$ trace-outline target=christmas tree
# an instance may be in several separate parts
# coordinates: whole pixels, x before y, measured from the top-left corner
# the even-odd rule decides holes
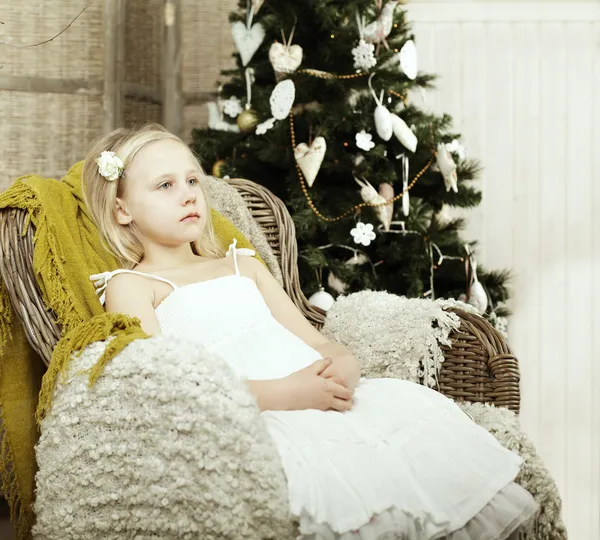
[[[214,176],[243,177],[264,185],[285,202],[295,222],[298,243],[301,286],[308,297],[323,285],[333,295],[367,289],[388,291],[409,297],[458,298],[468,301],[494,319],[505,314],[507,272],[477,268],[474,246],[459,238],[465,220],[449,217],[448,207],[470,208],[480,204],[481,194],[472,183],[480,169],[477,161],[466,159],[450,115],[435,115],[416,106],[410,96],[431,88],[435,77],[417,70],[417,48],[403,9],[395,0],[244,0],[230,17],[238,68],[222,72],[226,82],[218,87],[218,100],[209,104],[209,128],[193,130],[193,147]]]

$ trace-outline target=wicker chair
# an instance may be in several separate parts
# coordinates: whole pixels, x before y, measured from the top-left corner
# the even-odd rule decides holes
[[[451,335],[452,347],[444,347],[445,360],[438,378],[441,393],[459,401],[488,402],[518,412],[520,403],[518,362],[515,357],[511,354],[503,337],[483,318],[455,309],[461,320],[460,328]],[[40,290],[33,272],[33,226],[28,227],[26,235],[22,234],[26,220],[26,211],[19,209],[0,210],[0,275],[8,290],[15,311],[22,322],[29,342],[47,366],[51,358],[53,349],[61,336],[61,329],[53,312],[44,307]],[[252,215],[260,225],[280,263],[285,291],[309,321],[317,328],[321,328],[327,313],[310,304],[300,289],[297,262],[297,245],[293,222],[283,202],[262,186],[248,180],[230,179],[229,183],[241,194]]]

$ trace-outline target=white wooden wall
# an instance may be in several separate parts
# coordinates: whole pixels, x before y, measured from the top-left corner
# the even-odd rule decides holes
[[[452,113],[469,155],[480,159],[485,168],[482,179],[483,204],[471,213],[467,237],[481,240],[480,259],[489,268],[510,268],[514,273],[510,344],[520,360],[522,379],[522,422],[557,481],[564,503],[564,515],[571,540],[599,540],[600,536],[600,357],[595,339],[600,335],[600,104],[600,2],[469,2],[416,0],[406,6],[415,31],[421,70],[440,74],[437,91],[427,92],[425,105],[435,111]]]

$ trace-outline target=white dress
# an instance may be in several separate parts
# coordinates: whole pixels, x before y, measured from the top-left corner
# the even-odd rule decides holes
[[[492,435],[477,425],[450,400],[436,391],[414,383],[395,379],[363,379],[356,386],[353,408],[347,412],[309,410],[293,411],[266,411],[261,414],[282,462],[288,485],[290,510],[299,520],[301,537],[305,539],[390,539],[429,540],[446,537],[450,540],[500,540],[510,537],[536,513],[537,506],[531,495],[513,481],[520,469],[521,458],[500,445]],[[236,255],[252,251],[236,249],[234,240],[227,255],[233,254],[235,274],[178,287],[167,279],[150,274],[136,273],[169,283],[174,289],[155,310],[163,334],[191,337],[226,360],[240,377],[251,380],[264,380],[284,377],[318,360],[322,356],[275,320],[253,280],[239,274]],[[111,276],[132,270],[121,269],[92,276],[102,292]]]

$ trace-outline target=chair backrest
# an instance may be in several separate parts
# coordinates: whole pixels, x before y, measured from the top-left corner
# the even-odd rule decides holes
[[[0,210],[0,276],[7,289],[15,312],[22,323],[29,343],[48,366],[54,349],[61,336],[61,328],[53,311],[46,309],[43,304],[41,292],[36,280],[33,269],[33,247],[34,228],[30,223],[24,236],[28,211],[15,208]],[[300,287],[297,263],[297,245],[293,221],[283,202],[266,188],[251,181],[239,179],[226,180],[238,190],[248,207],[254,219],[258,222],[277,258],[281,268],[284,288],[292,300],[309,321],[319,329],[325,320],[325,312],[309,303]]]

